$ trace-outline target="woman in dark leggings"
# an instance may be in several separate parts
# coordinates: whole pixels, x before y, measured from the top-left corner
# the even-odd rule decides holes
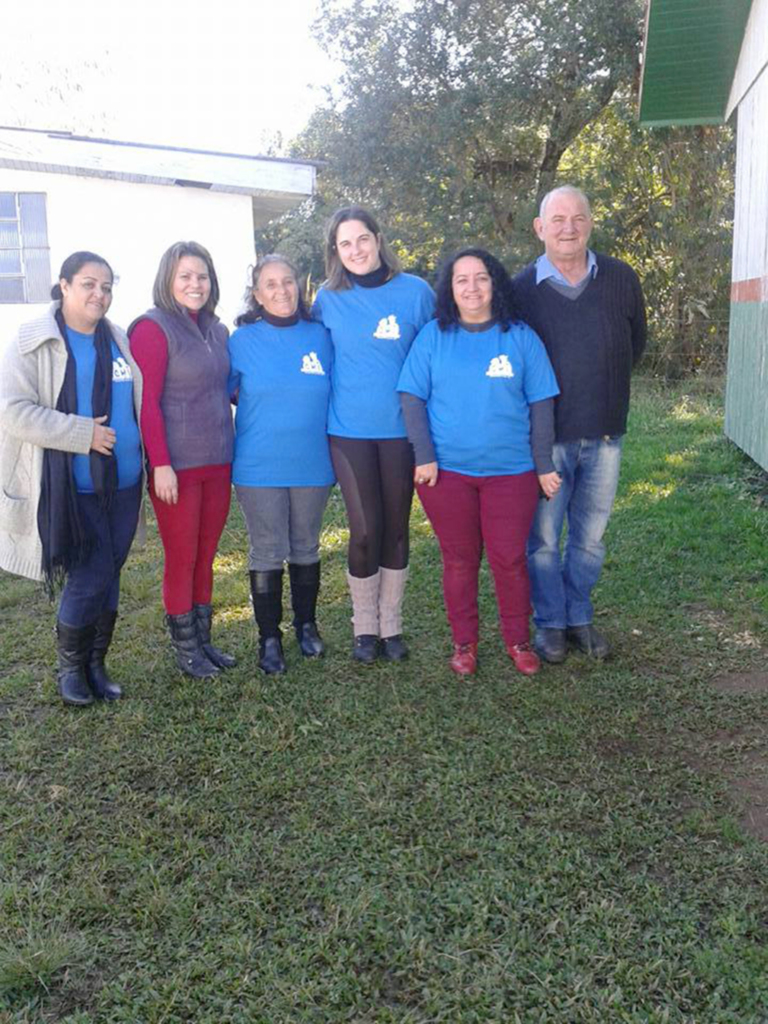
[[[350,529],[348,579],[353,604],[354,660],[370,665],[380,655],[384,660],[401,661],[408,653],[402,637],[402,602],[408,568],[408,527],[413,488],[413,460],[396,389],[400,370],[416,333],[434,316],[434,291],[422,280],[403,272],[371,213],[354,205],[335,212],[328,227],[325,250],[327,279],[318,294],[313,311],[330,331],[335,351],[328,427],[332,463],[345,501]]]

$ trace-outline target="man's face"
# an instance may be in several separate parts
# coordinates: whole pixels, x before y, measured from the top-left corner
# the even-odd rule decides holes
[[[547,257],[554,262],[561,260],[573,261],[585,258],[588,243],[592,228],[592,220],[584,201],[580,196],[565,192],[553,194],[546,205],[544,218],[537,217],[534,222],[534,228],[539,238],[544,244]]]

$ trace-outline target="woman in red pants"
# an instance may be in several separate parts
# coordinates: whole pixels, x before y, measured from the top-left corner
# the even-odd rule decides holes
[[[220,291],[211,256],[204,247],[194,242],[177,242],[163,254],[153,288],[153,307],[136,319],[129,328],[131,351],[144,376],[141,427],[150,470],[150,492],[165,553],[163,597],[167,621],[179,668],[191,677],[206,678],[236,664],[233,658],[211,644],[213,562],[230,507],[233,428],[227,384],[230,366],[227,347],[228,330],[214,314]]]
[[[455,643],[450,666],[459,675],[471,675],[476,669],[478,633],[478,573],[484,548],[494,577],[502,636],[516,670],[529,676],[539,670],[539,662],[529,645],[530,590],[526,562],[526,544],[540,490],[549,498],[561,485],[551,459],[554,430],[553,398],[558,392],[557,382],[542,342],[530,327],[514,319],[510,280],[500,262],[483,249],[462,249],[443,266],[438,280],[436,317],[417,336],[406,360],[398,383],[408,435],[415,453],[415,481],[422,504],[438,538],[442,554],[444,600]]]

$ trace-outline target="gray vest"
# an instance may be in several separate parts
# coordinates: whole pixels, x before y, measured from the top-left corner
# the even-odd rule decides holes
[[[161,402],[171,463],[175,470],[231,463],[233,456],[234,432],[227,385],[230,367],[227,344],[228,330],[215,316],[202,310],[197,323],[188,316],[153,307],[134,321],[129,331],[141,320],[148,319],[157,324],[166,336],[168,347],[168,362]]]

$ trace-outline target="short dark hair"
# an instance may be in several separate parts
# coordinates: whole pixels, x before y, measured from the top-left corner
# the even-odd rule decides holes
[[[87,263],[95,263],[105,266],[109,271],[114,282],[114,271],[106,259],[99,255],[90,251],[78,251],[73,253],[64,260],[60,270],[57,282],[51,288],[51,298],[55,300],[62,300],[62,293],[59,281],[63,280],[71,284],[74,277]]]
[[[333,292],[350,288],[352,283],[338,253],[336,239],[339,227],[344,222],[355,220],[361,221],[377,238],[381,263],[388,271],[386,280],[390,280],[402,270],[400,262],[386,240],[377,221],[370,212],[361,206],[351,205],[339,209],[332,215],[326,229],[324,253],[325,257],[325,268],[327,277],[324,286]]]
[[[287,266],[293,275],[298,287],[298,304],[297,311],[301,320],[309,320],[310,318],[302,292],[301,281],[296,267],[290,259],[278,253],[271,253],[258,258],[256,263],[250,270],[250,285],[243,298],[247,309],[234,320],[236,327],[255,322],[263,317],[263,307],[255,298],[254,293],[262,272],[268,265],[281,264]]]
[[[452,280],[454,267],[457,261],[464,257],[475,257],[484,264],[491,278],[492,288],[492,317],[497,320],[503,331],[507,331],[509,327],[516,319],[511,280],[506,270],[499,260],[482,247],[466,247],[459,250],[443,262],[439,270],[436,286],[436,316],[440,330],[446,330],[460,323],[460,315],[453,296]]]
[[[189,256],[201,259],[206,265],[211,285],[210,295],[202,309],[213,314],[221,296],[217,277],[211,255],[205,247],[193,241],[179,241],[170,246],[162,256],[154,283],[152,296],[155,307],[174,313],[183,313],[183,309],[173,297],[172,286],[179,262],[182,258]]]

